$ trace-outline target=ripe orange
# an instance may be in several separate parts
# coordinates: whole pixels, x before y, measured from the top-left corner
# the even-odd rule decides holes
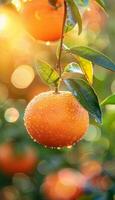
[[[40,94],[34,98],[33,99],[26,108],[24,120],[25,120],[25,125],[31,137],[39,143],[48,147],[60,147],[69,146],[78,141],[82,138],[84,134],[88,127],[89,122],[89,118],[88,113],[72,95],[70,92],[66,91],[61,91],[57,94],[56,94],[52,91],[48,91],[50,92],[45,92]]]
[[[21,172],[22,173],[29,173],[33,171],[36,166],[37,162],[37,157],[35,149],[31,148],[33,147],[28,147],[28,148],[23,151],[25,152],[20,152],[20,154],[16,154],[16,152],[14,152],[14,146],[12,144],[8,143],[9,144],[2,144],[0,147],[0,170],[7,174],[12,174]]]
[[[24,8],[22,12],[22,19],[24,22],[25,26],[30,34],[38,40],[49,41],[54,41],[60,39],[62,30],[63,19],[64,13],[64,0],[59,0],[57,1],[57,5],[61,5],[56,9],[51,6],[48,1],[49,0],[43,0],[41,1],[37,0],[33,0],[31,1],[26,3]]]
[[[44,194],[47,198],[49,200],[75,200],[79,198],[83,193],[83,188],[86,182],[85,178],[82,174],[77,171],[73,170],[74,169],[64,168],[66,169],[61,169],[61,170],[55,173],[51,174],[46,177],[42,186],[42,190]]]

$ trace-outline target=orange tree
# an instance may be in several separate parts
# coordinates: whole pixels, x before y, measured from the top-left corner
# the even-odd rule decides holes
[[[45,84],[51,88],[50,92],[40,94],[30,102],[26,109],[24,118],[26,127],[30,135],[34,140],[43,145],[49,147],[58,147],[53,149],[44,148],[30,139],[29,138],[23,126],[22,116],[25,109],[25,102],[16,100],[20,106],[17,107],[13,101],[9,106],[6,101],[0,104],[0,143],[2,143],[0,153],[0,199],[4,200],[21,199],[27,199],[31,200],[44,199],[42,193],[45,194],[46,199],[60,200],[60,198],[68,200],[84,199],[93,200],[100,199],[109,200],[114,198],[115,189],[114,188],[114,164],[112,160],[114,156],[114,149],[113,132],[115,115],[113,112],[102,116],[103,106],[109,104],[115,104],[115,96],[109,96],[102,103],[98,99],[96,93],[93,88],[93,66],[98,65],[103,68],[110,70],[115,71],[115,65],[112,60],[100,52],[87,46],[80,46],[75,44],[71,45],[69,40],[65,40],[67,33],[73,30],[77,37],[81,34],[84,26],[84,7],[93,2],[106,16],[107,7],[103,0],[74,0],[58,1],[54,0],[34,1],[28,2],[23,2],[21,10],[17,13],[19,18],[21,18],[25,28],[31,36],[38,40],[49,41],[60,40],[57,49],[57,62],[55,66],[50,65],[37,57],[34,61],[36,71]],[[82,139],[89,125],[89,117],[95,119],[96,123],[101,123],[103,135],[100,140],[90,143],[83,140],[71,148],[72,145]],[[15,123],[10,124],[4,120],[4,114],[6,109],[14,106],[19,110],[21,115],[19,120]],[[31,145],[36,147],[40,155],[38,159],[39,161],[34,171],[36,158],[35,154],[30,159],[30,153],[28,159],[28,151],[26,154],[26,142],[30,149],[32,149]],[[6,68],[2,67],[5,77],[6,69],[8,65],[4,56],[3,63]],[[62,55],[69,59],[68,63],[64,66],[62,59]],[[53,170],[58,170],[58,172],[52,173]],[[2,45],[4,48],[4,40],[2,40]],[[93,128],[92,135],[96,132]],[[17,141],[12,143],[12,138]],[[105,89],[105,82],[102,84]],[[99,81],[99,90],[101,86]],[[13,143],[13,149],[10,144]],[[75,172],[70,169],[74,168]],[[112,73],[109,74],[112,78]],[[4,81],[4,76],[1,80]],[[5,162],[4,159],[3,153],[5,156]],[[2,4],[3,7],[7,5]],[[61,147],[68,147],[62,149]],[[33,165],[31,162],[33,158]],[[20,172],[18,175],[16,172]],[[50,171],[51,175],[48,175]],[[11,7],[9,8],[13,11]],[[95,68],[100,69],[95,66]]]
[[[30,15],[30,19],[37,19],[37,24],[41,31],[42,35],[47,34],[47,38],[45,39],[38,36],[39,39],[48,40],[52,40],[49,33],[45,32],[45,26],[41,27],[40,23],[41,24],[46,23],[48,25],[54,21],[50,18],[52,13],[57,20],[58,20],[55,12],[59,12],[60,20],[61,26],[57,27],[57,23],[54,25],[48,26],[48,31],[49,31],[53,34],[52,28],[55,31],[55,26],[59,29],[60,33],[60,40],[57,51],[57,62],[55,67],[51,66],[47,63],[37,58],[35,61],[35,65],[37,72],[43,81],[51,87],[52,87],[53,91],[48,93],[44,93],[33,99],[29,104],[26,110],[25,115],[25,124],[30,136],[39,143],[49,147],[58,147],[69,146],[78,141],[85,133],[87,129],[88,125],[88,117],[85,110],[99,123],[102,123],[102,114],[100,104],[97,96],[92,86],[93,80],[93,66],[94,64],[109,70],[115,71],[115,65],[112,60],[100,52],[96,50],[89,47],[83,46],[71,46],[67,44],[63,39],[67,32],[74,28],[77,22],[78,28],[78,34],[81,34],[82,30],[82,18],[78,6],[77,1],[73,0],[61,1],[46,0],[41,3],[37,3],[37,6],[34,6],[34,10],[29,11],[29,13],[33,13],[34,17]],[[66,56],[71,55],[71,59],[74,58],[74,63],[72,61],[62,68],[61,59],[62,51]],[[102,7],[104,13],[107,7],[106,6],[103,1],[96,1],[97,5]],[[63,82],[70,93],[61,92],[60,87]],[[107,103],[114,103],[114,95],[105,101]],[[47,16],[47,12],[49,17],[46,21],[42,16]],[[34,22],[28,21],[36,30],[36,26],[33,26]],[[63,8],[63,14],[58,11],[61,9],[59,8]],[[36,12],[40,15],[36,18]],[[84,111],[80,104],[85,108]],[[79,101],[80,105],[77,103],[77,99]],[[28,4],[24,6],[28,8]],[[40,12],[37,11],[40,7]],[[39,30],[36,31],[40,34]],[[29,3],[33,5],[33,2]],[[46,12],[46,8],[48,11]]]

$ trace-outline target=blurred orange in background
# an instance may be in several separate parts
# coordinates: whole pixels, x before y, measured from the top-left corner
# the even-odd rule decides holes
[[[95,32],[99,32],[102,31],[102,30],[106,24],[107,20],[107,16],[104,11],[95,0],[91,0],[89,6],[86,10],[83,15],[83,21],[85,26],[86,24],[87,30],[90,30]]]
[[[88,161],[87,159],[86,163],[85,161],[81,167],[81,171],[86,177],[90,179],[91,178],[101,173],[102,169],[102,167],[100,163],[98,161],[94,160],[90,160]]]
[[[85,177],[79,172],[73,169],[65,168],[66,169],[62,169],[57,172],[51,174],[46,177],[42,186],[42,190],[47,199],[52,200],[75,200],[83,194],[84,189],[83,189],[85,185],[86,181]]]
[[[0,145],[0,169],[6,174],[12,175],[12,174],[21,172],[24,173],[30,173],[34,170],[36,166],[38,161],[37,156],[35,149],[30,146],[25,145],[24,148],[20,145],[18,146],[20,147],[18,150],[16,145],[15,147],[15,143],[5,143]]]

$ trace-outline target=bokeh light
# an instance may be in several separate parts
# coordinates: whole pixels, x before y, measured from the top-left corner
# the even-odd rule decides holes
[[[72,146],[65,148],[53,149],[44,148],[30,139],[25,128],[23,119],[25,108],[28,102],[36,95],[49,90],[49,86],[45,85],[36,74],[33,67],[34,60],[38,57],[53,66],[57,63],[56,51],[59,41],[51,42],[36,41],[25,29],[24,24],[22,24],[20,15],[25,5],[34,0],[11,0],[8,4],[4,1],[1,1],[0,12],[0,98],[0,148],[2,144],[13,143],[13,161],[15,156],[13,167],[16,163],[19,168],[19,161],[27,169],[25,166],[29,165],[32,158],[35,153],[30,151],[28,154],[27,165],[23,162],[26,157],[24,152],[26,144],[31,144],[35,148],[38,156],[36,166],[27,172],[9,174],[2,170],[2,163],[0,158],[0,200],[48,200],[57,200],[57,198],[62,200],[100,200],[108,198],[108,200],[115,199],[115,126],[115,105],[106,105],[102,107],[103,118],[103,122],[100,126],[90,117],[90,125],[83,139],[78,143]],[[82,6],[84,2],[80,0],[80,11],[83,21],[83,32],[78,36],[78,25],[72,30],[64,35],[64,43],[71,47],[76,46],[87,46],[98,50],[106,55],[115,61],[115,27],[114,23],[115,19],[115,0],[104,1],[107,5],[107,12],[102,14],[102,8],[92,5],[95,0],[83,1],[89,4]],[[94,82],[93,86],[101,103],[107,96],[115,93],[115,86],[114,73],[94,64]],[[62,67],[75,60],[63,51],[61,62]],[[8,171],[11,165],[5,164],[5,165]],[[0,155],[7,156],[0,150]],[[60,89],[65,89],[64,84]],[[84,16],[85,9],[87,12]],[[76,197],[73,198],[74,193]],[[7,157],[10,159],[10,155]]]
[[[49,42],[48,40],[46,43],[46,46],[50,46],[51,44],[50,40]]]
[[[4,187],[2,191],[2,196],[3,200],[15,200],[20,198],[20,194],[16,187],[12,186],[6,186],[8,187]]]
[[[101,136],[101,132],[100,128],[96,127],[98,126],[90,125],[88,130],[84,137],[85,140],[88,141],[94,141],[98,140]]]
[[[94,160],[91,160],[84,162],[81,168],[81,172],[88,178],[90,178],[101,173],[102,169],[102,167],[100,163],[98,161]]]
[[[4,15],[6,14],[1,14],[0,17],[0,31],[2,31],[6,28],[8,21],[8,16]]]
[[[13,177],[13,181],[14,185],[22,191],[25,192],[29,192],[33,190],[33,187],[30,177],[23,173],[16,173]]]
[[[42,186],[42,189],[45,195],[49,200],[60,199],[67,200],[76,199],[81,196],[83,192],[83,188],[85,184],[85,180],[86,180],[84,176],[79,172],[75,170],[67,168],[63,169],[61,169],[61,170],[53,174],[48,175],[45,180]]]
[[[5,112],[4,116],[6,121],[12,123],[13,123],[17,121],[19,117],[19,113],[17,109],[12,107],[10,108],[8,108]]]
[[[11,83],[17,88],[22,89],[26,88],[31,84],[34,79],[35,75],[34,71],[32,67],[28,65],[22,65],[18,67],[17,67],[13,73],[11,77]]]
[[[20,11],[22,7],[22,1],[20,0],[12,0],[11,3],[15,6],[18,11]]]
[[[3,38],[8,39],[12,39],[13,37],[18,35],[20,31],[21,29],[22,31],[22,25],[18,14],[14,10],[7,7],[6,8],[4,7],[0,7],[0,37]]]

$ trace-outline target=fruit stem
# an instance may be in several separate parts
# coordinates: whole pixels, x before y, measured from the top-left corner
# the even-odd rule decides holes
[[[64,33],[64,29],[66,20],[67,12],[67,7],[66,0],[64,0],[64,14],[62,28],[61,36],[60,43],[59,52],[59,56],[57,60],[57,64],[56,65],[57,69],[59,69],[59,75],[61,81],[62,72],[61,65],[61,58],[63,45]],[[59,93],[59,87],[55,87],[55,93]]]
[[[48,0],[50,5],[55,9],[57,10],[60,6],[61,8],[61,4],[57,5],[57,0]]]
[[[62,49],[63,43],[64,33],[64,29],[66,20],[67,10],[66,0],[64,0],[64,14],[62,28],[61,36],[60,43],[59,52],[59,56],[57,62],[57,64],[56,65],[59,70],[59,75],[61,80],[62,71],[61,66],[61,61]]]
[[[58,86],[56,86],[55,89],[55,94],[58,94],[59,92]]]

